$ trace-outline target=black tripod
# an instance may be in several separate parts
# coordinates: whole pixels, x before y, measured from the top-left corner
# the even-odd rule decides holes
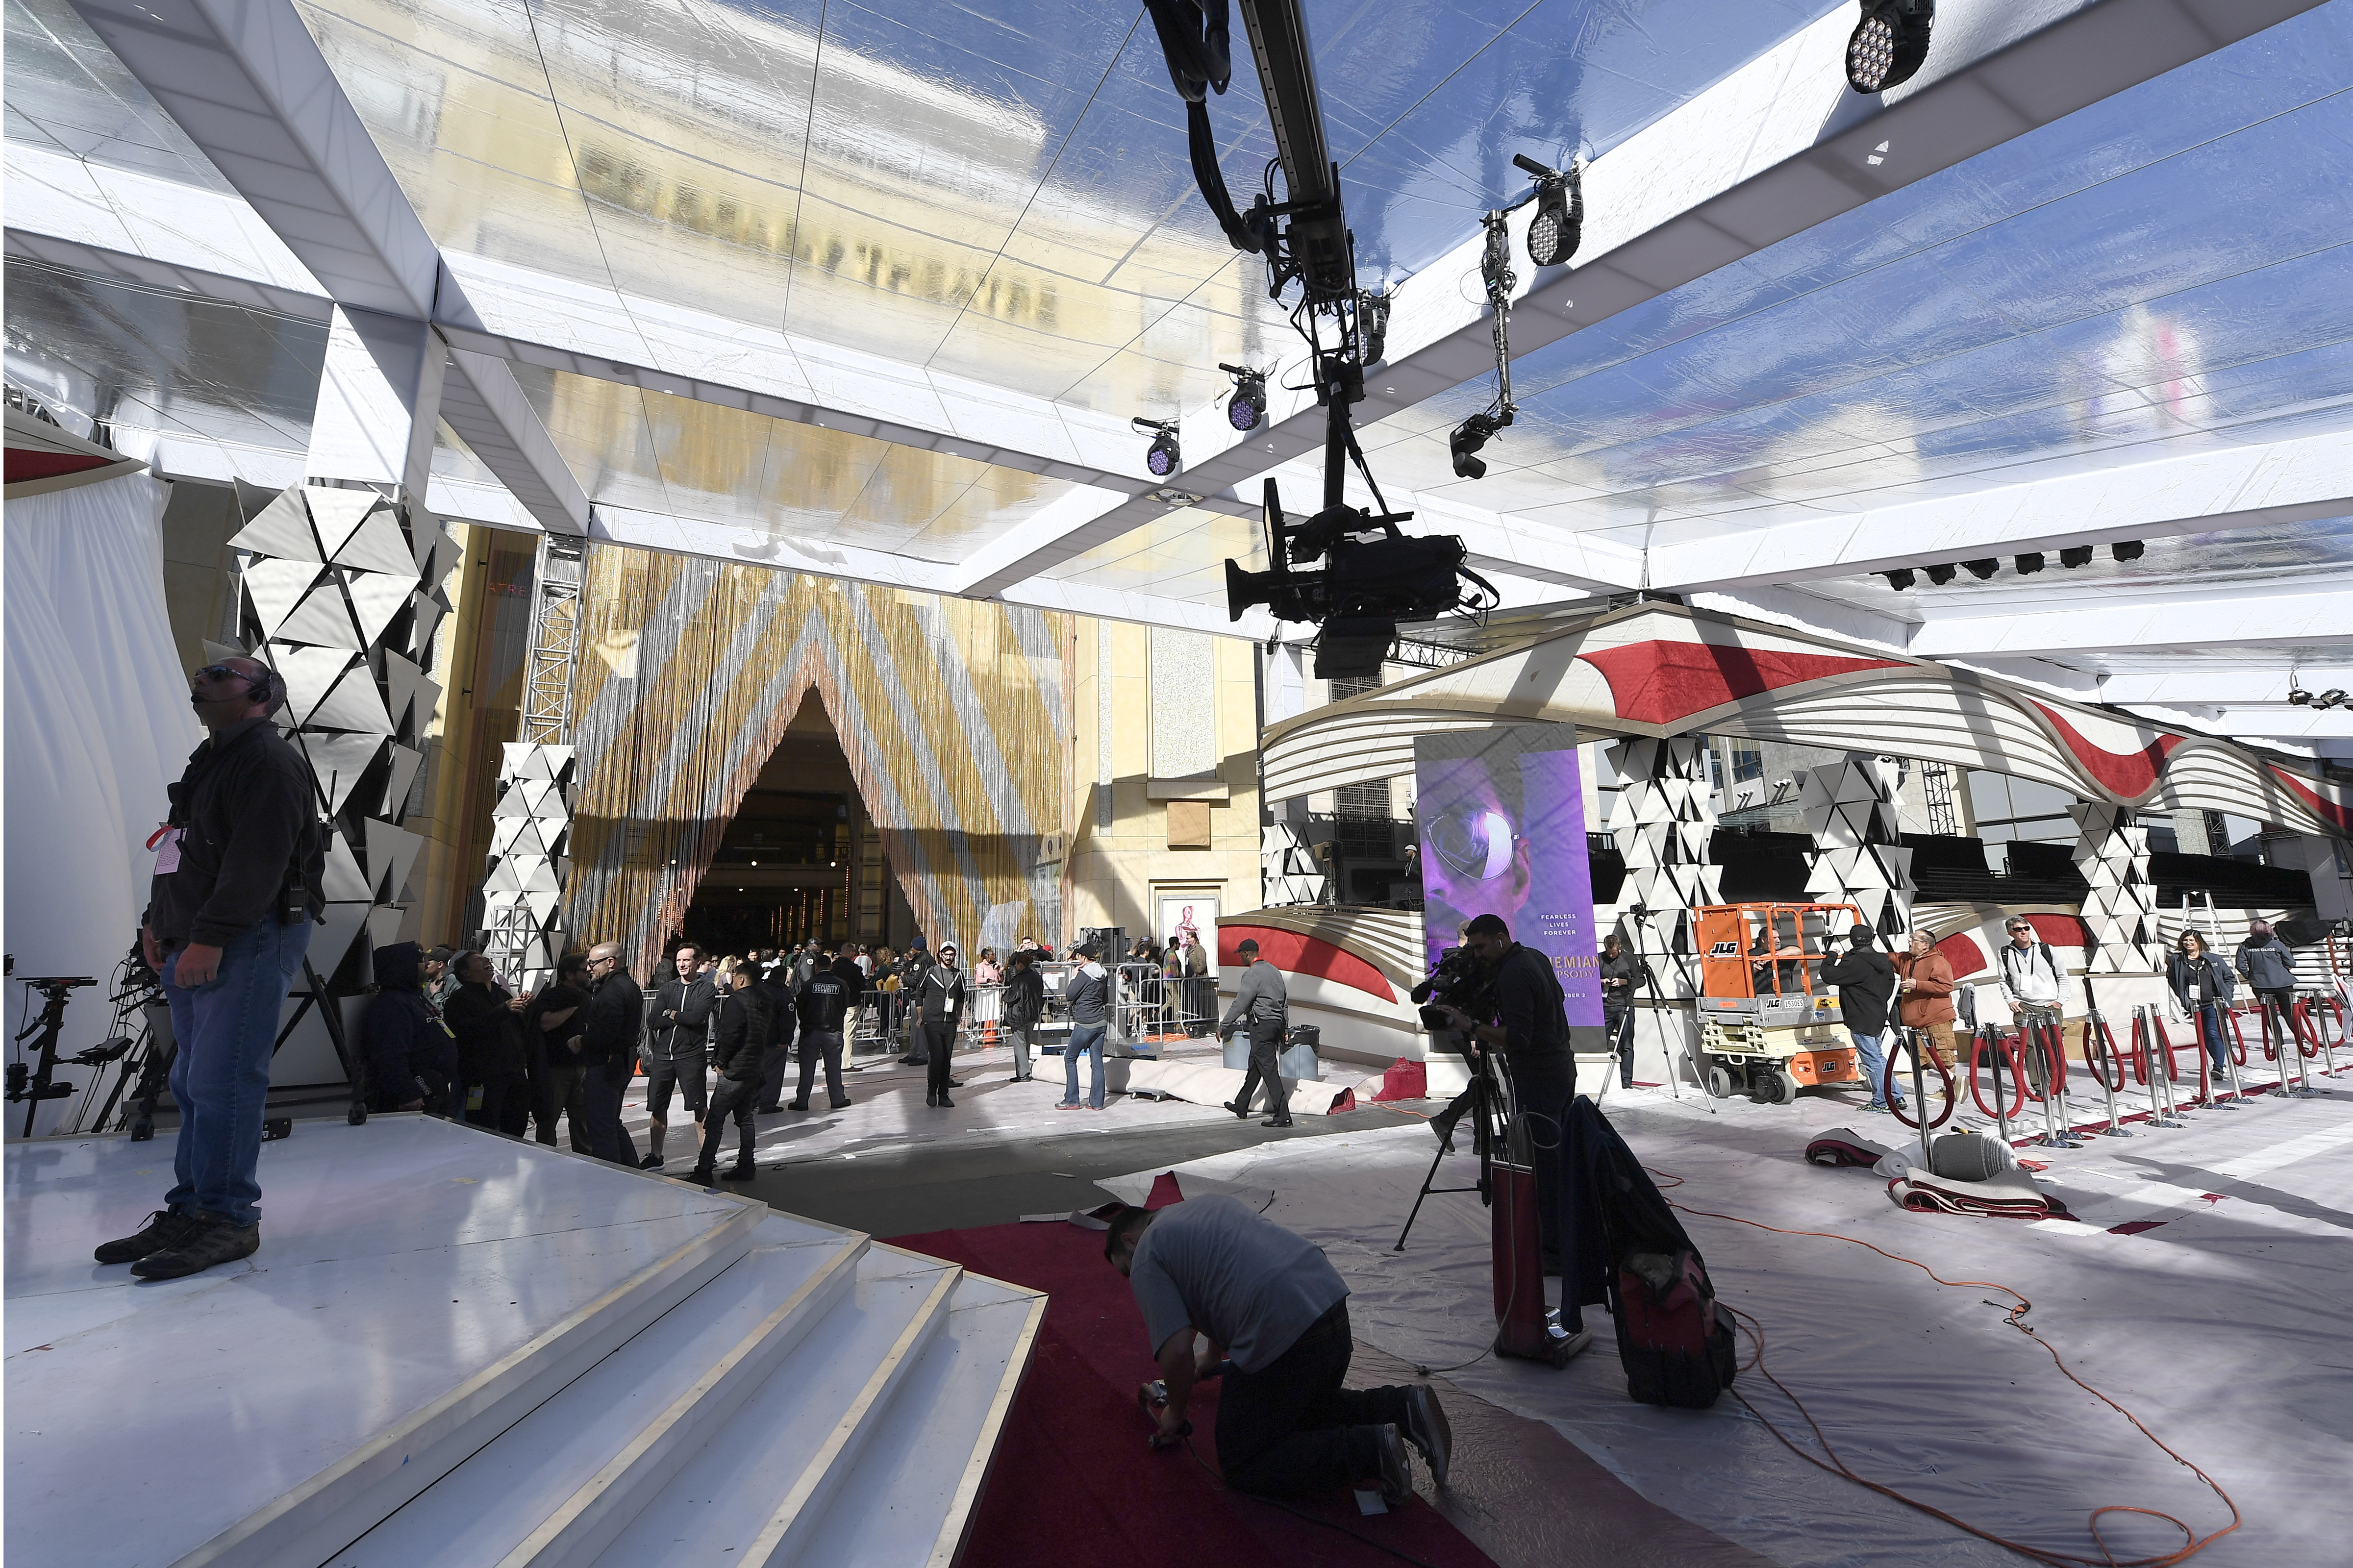
[[[5,1098],[10,1102],[27,1101],[23,1136],[31,1138],[41,1101],[69,1097],[77,1091],[74,1084],[53,1081],[64,1016],[71,990],[98,984],[91,977],[25,977],[22,983],[42,994],[45,1003],[39,1015],[14,1038],[20,1044],[37,1036],[37,1064],[29,1068],[22,1059],[7,1066]]]
[[[1508,1093],[1494,1075],[1486,1051],[1465,1053],[1471,1077],[1470,1088],[1431,1121],[1440,1144],[1393,1251],[1401,1252],[1424,1201],[1432,1194],[1477,1193],[1484,1205],[1493,1202],[1493,1164],[1498,1119],[1510,1111]],[[1479,1161],[1480,1175],[1474,1186],[1440,1188],[1433,1185],[1440,1163],[1452,1151],[1452,1131],[1466,1113],[1472,1120],[1473,1148]]]
[[[1639,970],[1649,991],[1662,1027],[1662,1042],[1663,1047],[1668,1007],[1654,970],[1648,961],[1642,938],[1643,928],[1652,920],[1652,913],[1645,904],[1637,902],[1627,912],[1633,921],[1634,947]],[[1668,1082],[1672,1099],[1680,1100],[1679,1074],[1671,1055],[1667,1063]],[[1629,1002],[1627,1051],[1631,1055],[1633,1013],[1630,996]],[[1669,952],[1662,956],[1675,956],[1679,972],[1687,984],[1689,975],[1679,956]],[[1686,1066],[1692,1065],[1686,1051]],[[1710,1113],[1715,1115],[1715,1107],[1710,1104]],[[1699,1077],[1694,1068],[1695,1082]]]

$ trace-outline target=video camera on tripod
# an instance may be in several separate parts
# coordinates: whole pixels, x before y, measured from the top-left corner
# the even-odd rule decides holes
[[[1411,998],[1419,1006],[1419,1020],[1431,1034],[1433,1047],[1452,1054],[1471,1054],[1466,1037],[1451,1025],[1445,1011],[1450,1007],[1475,1019],[1490,1016],[1495,1010],[1493,990],[1494,978],[1466,949],[1455,947],[1443,950],[1432,972],[1410,990]]]

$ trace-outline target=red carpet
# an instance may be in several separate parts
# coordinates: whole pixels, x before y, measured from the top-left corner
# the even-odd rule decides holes
[[[1155,1454],[1145,1447],[1150,1427],[1135,1404],[1136,1386],[1156,1374],[1128,1283],[1103,1258],[1103,1235],[1067,1225],[1016,1224],[893,1237],[892,1244],[955,1261],[985,1275],[1049,1292],[1050,1300],[1032,1363],[1014,1405],[962,1561],[966,1568],[1166,1568],[1214,1563],[1220,1568],[1288,1568],[1398,1562],[1388,1552],[1259,1500],[1226,1492],[1215,1476],[1181,1449]],[[1385,1515],[1361,1516],[1349,1495],[1289,1500],[1291,1505],[1439,1568],[1493,1568],[1492,1562],[1419,1498]],[[1214,1468],[1217,1384],[1198,1389],[1190,1406],[1199,1459]],[[1174,1178],[1162,1176],[1153,1206],[1176,1198]]]

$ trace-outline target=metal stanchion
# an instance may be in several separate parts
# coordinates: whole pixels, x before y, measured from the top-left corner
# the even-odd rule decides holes
[[[1913,1101],[1918,1123],[1922,1169],[1934,1171],[1929,1150],[1931,1121],[1925,1098],[1925,1077],[1922,1065],[1922,1051],[1917,1030],[1901,1029],[1904,1045],[1911,1057],[1911,1074],[1915,1093]]]
[[[2040,1143],[2047,1148],[2079,1148],[2084,1145],[2073,1138],[2065,1110],[2063,1047],[2063,1037],[2057,1036],[2058,1025],[2050,1026],[2054,1045],[2046,1043],[2043,1026],[2030,1017],[2022,1033],[2032,1049],[2043,1052],[2045,1064],[2043,1095],[2045,1131]]]
[[[2324,1092],[2312,1088],[2302,1048],[2302,1039],[2289,1006],[2265,1002],[2262,1006],[2268,1032],[2276,1017],[2282,1092],[2291,1098],[2321,1098]],[[2296,1080],[2294,1088],[2287,1087],[2287,1068],[2293,1064]]]
[[[2116,1106],[2116,1091],[2122,1085],[2124,1075],[2123,1062],[2116,1053],[2112,1037],[2100,1012],[2094,1007],[2085,1023],[2085,1062],[2094,1071],[2104,1091],[2108,1125],[2100,1135],[2129,1137],[2131,1133],[2121,1127]],[[2110,1084],[2108,1068],[2094,1063],[2092,1048],[2094,1038],[2101,1044],[2102,1060],[2114,1067],[2116,1083]]]
[[[2327,998],[2317,994],[2305,998],[2303,1005],[2324,1059],[2324,1076],[2334,1078],[2337,1072],[2333,1060],[2334,1045],[2322,1016],[2322,1009]]]
[[[2157,1128],[2179,1129],[2188,1125],[2180,1120],[2172,1082],[2172,1066],[2169,1044],[2162,1066],[2157,1061],[2158,1033],[2151,1009],[2143,1005],[2134,1008],[2136,1035],[2140,1043],[2143,1066],[2150,1099],[2149,1126]]]
[[[2243,1108],[2245,1094],[2240,1081],[2238,1055],[2243,1052],[2243,1040],[2237,1036],[2234,1017],[2217,1004],[2215,1013],[2219,1030],[2223,1019],[2232,1018],[2231,1037],[2219,1041],[2222,1047],[2221,1052],[2232,1099],[2226,1104],[2210,1093],[2207,1102],[2218,1109],[2238,1110]],[[2196,1031],[2206,1059],[2211,1059],[2213,1053],[2206,1045],[2202,1009],[2196,1016]],[[2235,1053],[2232,1047],[2234,1042],[2240,1049]]]

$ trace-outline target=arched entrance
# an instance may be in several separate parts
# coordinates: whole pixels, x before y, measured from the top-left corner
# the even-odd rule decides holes
[[[726,825],[683,919],[683,938],[723,952],[779,948],[813,938],[829,945],[847,941],[895,944],[913,931],[914,921],[891,873],[881,834],[864,805],[844,751],[818,694],[810,691]]]

